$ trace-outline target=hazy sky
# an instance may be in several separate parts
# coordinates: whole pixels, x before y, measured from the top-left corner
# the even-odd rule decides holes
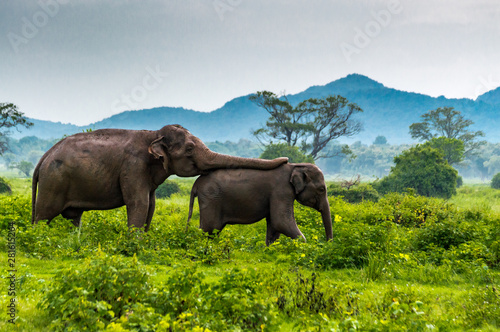
[[[212,111],[233,98],[264,89],[276,92],[297,93],[313,85],[322,85],[352,73],[361,73],[390,87],[437,96],[473,98],[500,85],[500,3],[496,0],[404,0],[396,1],[374,0],[367,1],[286,0],[180,0],[174,1],[126,0],[1,0],[0,5],[0,102],[14,102],[28,117],[86,125],[124,110],[169,106],[178,106],[201,111]]]

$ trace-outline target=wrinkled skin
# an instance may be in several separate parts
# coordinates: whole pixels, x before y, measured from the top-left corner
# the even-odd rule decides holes
[[[102,210],[111,209],[126,205],[129,226],[148,229],[155,209],[155,189],[169,176],[174,174],[183,177],[191,177],[217,168],[241,168],[272,169],[288,161],[286,157],[273,160],[267,160],[233,157],[215,153],[207,148],[201,140],[179,125],[168,125],[157,131],[145,131],[113,129],[104,129],[86,133],[75,134],[62,140],[53,146],[40,160],[33,173],[32,198],[32,223],[42,220],[49,222],[59,214],[71,220],[75,226],[79,226],[82,213],[88,210]]]
[[[204,231],[211,233],[215,230],[222,230],[227,224],[249,224],[257,222],[265,218],[267,222],[266,244],[269,245],[278,239],[281,233],[292,238],[300,237],[305,238],[297,226],[294,216],[293,204],[295,200],[302,204],[313,208],[321,213],[327,239],[332,239],[332,224],[330,210],[324,178],[320,169],[312,164],[285,164],[275,169],[269,170],[252,170],[248,169],[232,170],[218,170],[199,177],[194,184],[192,189],[190,203],[188,223],[192,215],[194,198],[198,197],[200,212],[200,228]]]

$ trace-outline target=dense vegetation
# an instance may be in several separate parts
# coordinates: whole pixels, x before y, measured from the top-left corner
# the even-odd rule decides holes
[[[18,318],[12,327],[4,309],[0,313],[0,330],[19,331],[51,330],[168,331],[289,331],[364,330],[368,331],[425,330],[455,331],[459,330],[498,329],[500,313],[499,271],[500,257],[500,192],[491,188],[465,186],[449,201],[406,193],[391,193],[372,200],[362,199],[353,204],[337,196],[330,196],[331,212],[334,220],[334,241],[325,242],[321,216],[316,211],[296,204],[295,209],[297,223],[309,242],[283,237],[270,247],[265,247],[265,222],[243,226],[229,226],[214,238],[207,237],[192,223],[186,232],[188,194],[192,180],[176,180],[181,192],[166,199],[159,199],[151,229],[147,234],[128,230],[125,209],[84,212],[81,229],[74,228],[70,222],[59,217],[48,226],[44,222],[33,228],[30,223],[31,209],[28,180],[13,180],[14,195],[0,195],[1,253],[6,261],[6,235],[10,221],[16,224],[16,295]],[[3,295],[0,299],[0,306],[5,309],[10,297]],[[8,268],[4,262],[1,275],[6,277]]]

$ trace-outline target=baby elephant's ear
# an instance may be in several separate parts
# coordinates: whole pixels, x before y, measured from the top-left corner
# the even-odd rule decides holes
[[[295,190],[295,194],[298,194],[304,190],[306,185],[306,179],[307,175],[305,174],[306,168],[302,167],[295,167],[291,173],[290,182],[294,186]]]
[[[153,155],[156,159],[162,159],[164,169],[168,172],[168,156],[166,152],[167,148],[167,147],[164,141],[165,140],[163,136],[162,136],[152,141],[148,149],[148,152]]]

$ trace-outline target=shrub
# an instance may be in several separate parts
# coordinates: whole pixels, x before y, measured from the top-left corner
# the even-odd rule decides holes
[[[6,193],[7,194],[11,194],[12,192],[10,185],[7,182],[4,178],[0,177],[0,194]]]
[[[417,194],[429,197],[449,198],[456,193],[457,175],[457,171],[448,164],[439,150],[421,145],[418,145],[405,151],[401,155],[394,157],[395,166],[391,168],[390,174],[378,182],[374,184],[376,190],[381,193],[396,192],[403,192],[410,188],[414,188]]]
[[[159,186],[156,191],[156,197],[159,198],[168,198],[172,195],[176,193],[180,192],[180,188],[178,184],[173,181],[167,180]]]
[[[463,186],[463,180],[462,176],[457,176],[457,181],[456,188],[459,188]]]
[[[492,178],[491,183],[491,188],[498,189],[500,189],[500,173],[498,173]]]
[[[118,318],[128,314],[134,304],[138,303],[145,294],[150,291],[149,275],[145,268],[138,262],[136,258],[126,259],[119,256],[109,256],[99,250],[95,257],[89,258],[80,266],[61,270],[56,275],[48,291],[39,305],[52,319],[51,328],[58,331],[69,330],[102,330],[114,318]]]
[[[359,184],[348,189],[342,187],[338,184],[333,184],[328,187],[328,196],[340,196],[346,201],[350,203],[359,203],[365,200],[377,202],[379,198],[378,192],[369,184]]]
[[[288,157],[290,163],[314,163],[314,159],[310,156],[305,154],[296,146],[290,146],[285,143],[280,143],[274,144],[270,143],[272,144],[267,145],[264,150],[260,156],[260,158],[267,159],[272,159],[280,157]]]

